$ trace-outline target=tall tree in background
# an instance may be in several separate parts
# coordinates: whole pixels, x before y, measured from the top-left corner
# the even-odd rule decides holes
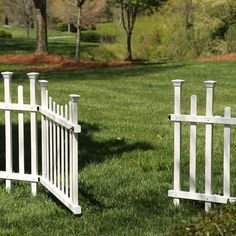
[[[166,1],[167,0],[108,0],[109,2],[113,2],[114,5],[118,5],[119,9],[120,7],[122,23],[127,35],[127,56],[126,60],[132,61],[131,60],[133,59],[132,54],[132,47],[131,43],[132,35],[135,24],[137,17],[138,14],[143,13],[148,10],[151,11],[158,8],[161,4],[162,3]]]
[[[33,18],[33,4],[32,0],[5,0],[4,5],[4,11],[6,15],[5,17],[7,16],[9,17],[11,22],[19,24],[24,26],[26,29],[27,36],[29,37],[29,30],[30,28],[33,24],[34,19]]]
[[[84,4],[86,0],[65,0],[67,3],[72,5],[76,7],[77,7],[77,32],[76,47],[75,60],[78,62],[80,62],[81,40],[81,36],[82,22],[82,7]]]
[[[46,4],[46,0],[33,0],[34,4],[34,8],[36,21],[36,54],[40,55],[48,52],[48,47],[47,28],[47,13],[46,9],[47,5]]]

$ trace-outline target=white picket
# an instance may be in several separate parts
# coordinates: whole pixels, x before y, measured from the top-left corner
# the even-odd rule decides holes
[[[225,125],[224,128],[224,176],[224,196],[226,197],[230,197],[230,125]],[[231,116],[231,108],[227,107],[225,109],[224,116],[228,118],[232,117]]]
[[[36,112],[32,112],[30,113],[31,125],[31,174],[34,175],[38,175],[38,159],[37,132],[37,121]],[[27,74],[30,80],[30,104],[33,105],[37,105],[36,100],[36,81],[38,77],[39,74],[37,73],[32,72]],[[32,183],[32,195],[35,196],[37,192],[37,185],[36,183]]]
[[[212,158],[213,138],[213,125],[211,124],[206,124],[205,144],[205,193],[210,195],[211,194],[212,194]],[[214,98],[214,86],[216,83],[216,81],[205,81],[204,84],[205,84],[206,92],[206,116],[213,116]],[[205,205],[205,211],[207,212],[209,211],[211,207],[211,203],[206,202]]]
[[[191,123],[190,126],[190,192],[196,192],[196,168],[197,142],[197,127],[196,123]],[[196,95],[192,95],[191,98],[191,115],[197,115],[197,97]]]
[[[49,141],[50,143],[49,138],[49,120],[46,116],[45,119],[46,119],[45,123],[46,129],[45,127],[46,131],[46,135],[45,133],[46,139],[46,145],[45,143],[46,147],[46,177],[49,181],[49,172],[50,174],[49,165],[49,154],[50,156],[49,151],[50,153],[49,148]],[[46,97],[45,106],[47,110],[49,107],[49,103],[48,90],[46,90]]]
[[[50,161],[50,178],[49,178],[52,183],[53,181],[53,125],[51,119],[49,122],[49,146],[50,152],[49,150],[50,159],[49,157]],[[49,97],[49,110],[52,110],[52,97]]]
[[[57,153],[56,150],[56,125],[54,121],[53,124],[53,174],[54,172],[53,176],[54,176],[53,182],[56,187],[57,179],[56,180],[57,173],[56,158]],[[53,110],[56,114],[56,104],[57,103],[53,102]]]
[[[19,154],[19,173],[24,174],[25,170],[24,165],[24,112],[19,112],[18,115],[18,136]],[[22,105],[24,103],[23,96],[23,86],[18,86],[18,103]]]
[[[61,135],[60,133],[61,139],[61,181],[62,185],[61,188],[64,193],[64,189],[65,183],[64,185],[65,179],[65,173],[64,169],[65,171],[64,162],[65,164],[64,155],[64,129],[61,125]],[[64,117],[64,110],[62,105],[61,108],[61,116]]]
[[[60,126],[61,125],[57,124],[57,171],[58,185],[57,185],[60,190],[61,186],[61,170],[60,166],[61,168],[60,152]],[[57,115],[60,115],[60,105],[57,105]]]
[[[77,205],[78,203],[78,162],[78,135],[77,133],[73,133],[72,136],[73,147],[72,154],[73,155],[72,164],[73,175],[72,186],[73,191],[72,192],[72,201],[74,205]],[[78,103],[79,95],[72,94],[71,96],[70,94],[71,100],[71,121],[76,125],[78,121],[77,109]]]
[[[12,149],[12,126],[11,115],[11,111],[5,111],[5,135],[6,161],[6,171],[8,174],[12,172],[12,154],[13,156]],[[1,73],[4,79],[4,94],[5,102],[7,103],[11,103],[11,80],[13,73],[11,72],[5,72]],[[6,190],[9,191],[10,191],[11,187],[11,180],[6,180]]]
[[[72,169],[73,163],[73,133],[71,129],[69,132],[69,181],[70,195],[71,199],[72,197],[73,180],[73,167]],[[69,105],[69,120],[72,121],[72,104],[70,100]]]
[[[181,122],[175,122],[174,125],[174,190],[180,191],[181,189]],[[184,82],[183,80],[172,80],[172,81],[174,88],[174,94],[175,98],[174,111],[175,114],[181,114],[181,104],[182,90],[182,86]],[[177,205],[179,204],[179,199],[174,199],[174,204]]]
[[[68,197],[69,190],[68,192],[68,189],[69,176],[68,173],[68,147],[69,133],[67,129],[65,129],[65,192]],[[68,119],[68,105],[65,105],[65,118]]]

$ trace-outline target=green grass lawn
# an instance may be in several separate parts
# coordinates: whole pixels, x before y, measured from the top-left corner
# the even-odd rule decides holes
[[[69,100],[69,94],[76,93],[81,95],[79,106],[79,119],[82,126],[82,133],[79,137],[79,202],[84,213],[79,217],[74,216],[48,192],[40,185],[37,197],[31,198],[29,184],[15,183],[12,191],[9,195],[4,189],[4,184],[0,184],[0,234],[5,235],[159,235],[173,231],[176,226],[191,219],[200,219],[204,214],[204,204],[191,201],[181,201],[181,205],[177,208],[173,206],[172,199],[168,198],[167,191],[172,188],[173,180],[173,124],[168,121],[168,114],[173,112],[173,90],[171,80],[176,79],[184,79],[183,102],[183,112],[188,114],[190,107],[190,94],[199,94],[198,114],[205,114],[205,90],[203,84],[203,80],[217,80],[215,107],[215,114],[223,115],[224,106],[231,106],[233,117],[235,113],[236,62],[196,63],[156,63],[126,68],[63,72],[45,72],[40,74],[40,79],[45,79],[49,81],[49,93],[58,103],[63,104]],[[222,174],[223,130],[220,125],[215,131],[214,172],[214,193],[222,193]],[[25,102],[29,100],[29,83],[23,67],[0,65],[0,71],[11,70],[15,72],[12,82],[14,101],[16,101],[16,91],[18,83],[25,86]],[[183,179],[183,188],[188,189],[188,172],[189,164],[188,160],[189,130],[187,124],[183,129]],[[204,133],[204,126],[199,126],[199,135],[198,186],[199,191],[203,189]],[[4,157],[4,132],[3,113],[1,113],[1,164]],[[235,147],[236,141],[232,137],[232,180],[235,176]],[[184,226],[179,236],[188,232]],[[232,193],[236,194],[235,182],[232,186]],[[15,137],[14,142],[17,146],[17,137],[14,131]],[[17,129],[18,124],[14,123],[13,129]],[[26,155],[29,159],[29,150]],[[16,146],[14,153],[16,158]],[[205,228],[202,228],[203,236]],[[2,82],[0,89],[2,91]]]

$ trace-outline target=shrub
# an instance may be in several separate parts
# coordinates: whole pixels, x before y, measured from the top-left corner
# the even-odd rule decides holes
[[[60,31],[68,31],[68,24],[65,22],[61,22],[57,24],[57,30]],[[74,24],[70,24],[70,31],[74,33],[77,32],[77,29]]]
[[[12,38],[12,34],[11,33],[4,30],[0,30],[0,38]]]
[[[116,41],[116,37],[114,36],[101,34],[96,32],[97,31],[82,31],[81,36],[81,41],[85,42],[102,43],[106,42],[107,43],[114,43]]]

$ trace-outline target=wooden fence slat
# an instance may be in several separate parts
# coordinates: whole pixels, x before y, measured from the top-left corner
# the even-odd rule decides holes
[[[213,125],[211,124],[206,124],[205,143],[205,194],[212,194],[212,157],[213,139]],[[214,98],[214,86],[216,82],[217,81],[205,81],[204,84],[205,84],[206,92],[206,115],[209,116],[213,116]],[[205,211],[207,212],[209,211],[211,207],[211,203],[206,202],[205,205]]]
[[[24,112],[19,112],[18,115],[18,134],[19,158],[19,173],[23,174],[25,173],[24,162]],[[22,105],[24,103],[23,96],[23,86],[18,86],[18,103]]]
[[[196,160],[197,148],[197,127],[196,123],[191,123],[190,126],[190,192],[196,192]],[[191,98],[191,115],[197,115],[197,97],[196,95],[192,95]]]
[[[224,128],[224,185],[224,196],[226,197],[230,197],[230,143],[231,145],[230,140],[230,125],[225,125]],[[231,109],[230,107],[226,107],[224,112],[224,116],[228,118],[232,117],[231,116]]]

